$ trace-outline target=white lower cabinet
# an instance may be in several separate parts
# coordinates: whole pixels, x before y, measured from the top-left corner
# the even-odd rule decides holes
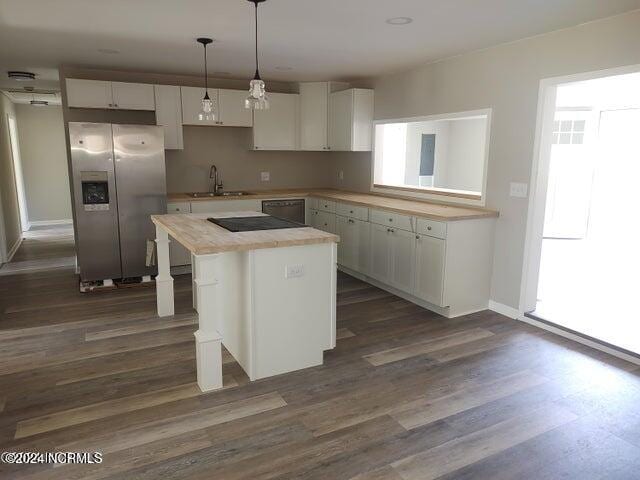
[[[171,240],[169,247],[170,266],[176,266],[191,265],[191,253],[186,248],[176,241]],[[167,203],[167,214],[181,214],[190,213],[190,203],[188,202]]]
[[[390,235],[390,227],[376,224],[371,224],[370,229],[370,252],[371,256],[370,265],[370,275],[374,278],[384,283],[389,283],[392,269],[391,264],[391,246],[392,238]]]
[[[250,211],[261,212],[262,210],[261,200],[251,200],[247,199],[241,200],[232,199],[232,200],[221,199],[219,200],[204,200],[191,202],[191,213],[206,213],[242,211]]]
[[[414,284],[415,260],[416,242],[415,233],[395,228],[391,228],[389,233],[391,238],[390,246],[391,264],[391,276],[389,283],[393,286],[401,290],[412,293]]]
[[[425,235],[416,235],[415,262],[415,266],[416,272],[415,276],[414,295],[430,303],[440,306],[444,306],[443,301],[444,279],[445,253],[445,240]]]
[[[336,233],[336,215],[333,213],[323,211],[319,211],[317,217],[317,225],[315,228],[331,233]]]
[[[365,273],[369,271],[370,255],[369,245],[370,241],[370,224],[367,222],[342,216],[336,216],[336,232],[340,239],[338,246],[338,264],[339,264],[359,272]]]

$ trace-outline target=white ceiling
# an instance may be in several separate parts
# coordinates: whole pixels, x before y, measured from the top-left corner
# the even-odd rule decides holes
[[[270,0],[259,7],[260,23],[261,71],[267,80],[347,80],[378,75],[470,51],[531,36],[640,8],[639,0],[277,0]],[[243,78],[253,74],[253,6],[244,0],[0,0],[0,87],[17,86],[6,78],[5,70],[15,69],[33,71],[39,75],[38,87],[49,88],[56,85],[58,65],[65,64],[117,69],[186,74],[201,74],[202,48],[194,42],[197,36],[211,36],[217,40],[210,49],[210,71],[213,75]],[[400,16],[413,17],[410,25],[396,26],[385,23],[386,19]],[[120,53],[99,53],[100,49],[116,50]],[[291,67],[287,71],[276,67]]]
[[[46,101],[50,105],[61,105],[61,97],[59,92],[49,92],[45,93],[41,92],[36,92],[32,93],[13,90],[4,90],[5,93],[13,103],[20,104],[29,104],[32,100],[39,101]]]

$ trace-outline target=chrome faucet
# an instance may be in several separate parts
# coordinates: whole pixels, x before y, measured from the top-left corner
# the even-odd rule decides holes
[[[215,164],[212,164],[210,170],[210,174],[209,176],[210,180],[213,180],[212,184],[209,191],[215,195],[218,195],[222,193],[223,188],[223,184],[221,178],[221,174],[219,174],[218,170]]]

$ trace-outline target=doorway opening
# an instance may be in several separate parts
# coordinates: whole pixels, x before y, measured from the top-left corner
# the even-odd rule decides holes
[[[540,148],[540,169],[538,194],[546,186],[546,191],[532,200],[542,205],[544,215],[539,215],[540,227],[538,275],[530,274],[528,280],[531,293],[523,310],[534,317],[640,356],[640,321],[635,306],[640,284],[637,274],[640,269],[640,249],[638,243],[640,224],[637,219],[638,185],[640,178],[640,72],[635,72],[556,84],[548,93],[543,121]]]

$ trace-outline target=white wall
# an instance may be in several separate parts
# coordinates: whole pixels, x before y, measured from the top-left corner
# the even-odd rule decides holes
[[[37,107],[24,104],[15,105],[18,128],[22,168],[24,180],[27,208],[29,222],[47,222],[65,220],[70,220],[72,216],[71,211],[69,184],[62,110],[60,106]]]
[[[408,117],[489,108],[493,108],[487,192],[487,206],[501,211],[497,229],[492,288],[492,300],[514,308],[519,308],[528,200],[509,197],[509,181],[530,182],[539,85],[540,79],[640,63],[640,10],[626,14],[460,56],[405,72],[382,77],[375,81],[375,119]],[[349,177],[340,186],[363,185],[363,180]],[[343,168],[341,163],[336,163],[336,169]]]
[[[482,188],[484,169],[486,133],[487,119],[448,120],[448,144],[446,160],[443,166],[446,170],[446,176],[434,184],[436,187],[481,192]]]
[[[0,92],[0,203],[2,210],[2,222],[0,235],[4,235],[7,253],[15,247],[21,238],[20,214],[18,203],[11,150],[11,145],[8,126],[7,115],[15,116],[15,111],[14,106],[7,96]]]

